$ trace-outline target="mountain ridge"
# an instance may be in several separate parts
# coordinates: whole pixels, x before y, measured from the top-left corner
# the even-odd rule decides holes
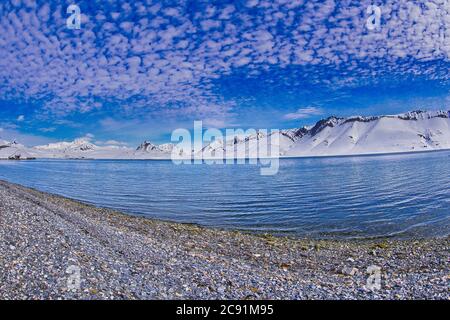
[[[340,117],[333,116],[317,121],[314,125],[297,128],[280,130],[275,137],[273,133],[265,134],[258,130],[256,134],[242,137],[235,137],[224,141],[216,140],[203,146],[201,153],[206,157],[216,157],[217,153],[224,153],[230,148],[236,148],[245,144],[245,157],[257,157],[258,146],[264,143],[271,146],[272,140],[277,140],[278,144],[272,146],[279,147],[279,156],[285,157],[300,156],[321,156],[389,153],[450,149],[450,111],[443,110],[433,111],[417,110],[394,115]],[[146,140],[135,149],[125,147],[109,146],[97,146],[88,139],[80,138],[70,142],[60,142],[29,148],[15,142],[10,142],[0,139],[0,158],[8,158],[13,154],[22,154],[35,158],[128,159],[170,159],[172,153],[177,146],[171,142],[158,145]],[[183,154],[188,157],[193,155],[192,151],[177,150],[177,154]]]

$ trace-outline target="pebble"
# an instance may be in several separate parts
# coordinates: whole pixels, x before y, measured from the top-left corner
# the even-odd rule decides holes
[[[357,268],[345,266],[342,270],[341,272],[342,274],[351,276],[355,275],[358,271],[358,269]]]
[[[0,299],[240,299],[250,298],[281,299],[450,299],[449,282],[449,238],[410,240],[386,240],[387,246],[378,254],[373,248],[380,240],[323,240],[297,239],[249,234],[153,220],[130,216],[107,209],[97,208],[61,197],[48,194],[0,181]],[[366,288],[368,279],[367,268],[373,265],[380,267],[381,288],[374,291]]]

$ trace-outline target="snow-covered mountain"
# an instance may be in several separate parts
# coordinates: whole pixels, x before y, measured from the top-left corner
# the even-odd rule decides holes
[[[371,117],[357,117],[341,118],[333,117],[317,122],[315,126],[310,129],[303,130],[299,136],[293,139],[293,143],[284,155],[289,156],[320,156],[388,153],[421,151],[445,149],[450,149],[450,111],[439,111],[433,112],[416,111],[398,115]]]
[[[116,159],[129,158],[129,154],[132,154],[131,149],[125,147],[111,146],[98,146],[85,139],[81,138],[70,142],[58,142],[32,148],[30,152],[38,158],[59,158],[90,159]]]
[[[423,151],[450,149],[450,111],[415,111],[397,115],[365,117],[358,116],[345,118],[331,117],[319,121],[314,125],[300,128],[283,130],[268,134],[263,131],[257,131],[252,134],[229,137],[223,140],[216,140],[206,146],[194,156],[201,154],[204,158],[237,157],[257,157],[258,147],[276,145],[280,156],[285,157],[350,155]],[[80,139],[70,142],[60,142],[32,148],[28,148],[16,142],[9,142],[0,139],[0,159],[17,158],[21,159],[32,158],[118,159],[170,159],[173,152],[182,157],[190,158],[193,154],[191,150],[183,150],[171,143],[158,145],[145,141],[135,149],[113,146],[98,146],[86,139]]]
[[[11,142],[4,140],[0,139],[0,159],[13,159],[18,160],[33,159],[34,157],[28,150],[26,147],[20,144],[15,141]]]
[[[156,145],[148,141],[145,141],[139,145],[134,153],[130,157],[136,159],[171,159],[171,153],[174,147],[174,145],[170,143],[163,144],[159,145]]]
[[[136,150],[137,152],[158,153],[162,152],[163,153],[171,153],[174,148],[175,145],[172,143],[168,143],[157,145],[154,144],[146,140],[138,146]]]
[[[330,117],[317,122],[314,126],[310,126],[297,129],[282,130],[278,132],[265,135],[261,133],[224,141],[215,141],[202,149],[206,158],[217,157],[217,154],[226,154],[227,150],[232,152],[240,147],[244,150],[246,157],[252,157],[257,155],[258,145],[269,146],[276,143],[281,157],[319,156],[329,156],[407,152],[450,149],[450,111],[416,111],[403,114],[371,117],[364,117],[358,116],[346,118]]]
[[[159,146],[145,140],[136,150],[125,147],[120,147],[115,145],[111,146],[98,146],[83,137],[70,142],[61,142],[53,143],[41,146],[37,146],[29,149],[29,152],[37,158],[52,158],[75,159],[170,159],[173,146],[168,146],[171,144],[159,145]]]
[[[73,152],[80,151],[89,151],[94,150],[99,148],[93,144],[92,143],[85,139],[79,138],[81,139],[77,139],[72,142],[62,142],[47,144],[48,145],[38,146],[34,148],[38,150],[51,151]]]
[[[158,146],[148,141],[145,141],[139,145],[136,150],[137,151],[146,152],[159,151]]]
[[[277,157],[285,152],[291,146],[293,141],[288,134],[292,131],[290,130],[281,131],[274,133],[268,133],[261,130],[255,130],[256,132],[245,135],[240,134],[235,136],[227,137],[224,139],[218,139],[207,145],[199,152],[197,152],[197,155],[202,154],[204,158],[210,159],[231,158],[248,158],[269,157],[267,156]],[[271,145],[275,145],[278,147],[272,150],[279,150],[279,154],[270,154]],[[261,150],[265,147],[266,152]]]

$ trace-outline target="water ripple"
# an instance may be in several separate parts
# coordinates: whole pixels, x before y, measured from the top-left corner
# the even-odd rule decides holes
[[[66,196],[97,205],[121,210],[132,214],[183,222],[199,223],[203,225],[261,232],[343,238],[393,236],[399,237],[448,235],[450,227],[450,164],[448,152],[438,153],[367,157],[310,159],[291,159],[281,160],[279,174],[268,177],[260,176],[258,166],[229,165],[219,166],[197,165],[176,166],[168,161],[45,161],[41,160],[16,163],[0,161],[0,178]]]

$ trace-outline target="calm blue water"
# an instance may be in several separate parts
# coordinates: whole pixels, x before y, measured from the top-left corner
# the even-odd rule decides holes
[[[18,162],[0,161],[0,179],[6,180],[79,200],[100,206],[118,209],[128,213],[167,220],[194,223],[209,226],[304,236],[345,238],[387,236],[405,237],[418,236],[442,236],[450,234],[450,152],[364,157],[289,159],[280,160],[280,169],[278,175],[261,177],[258,165],[175,165],[168,161],[42,160]]]

